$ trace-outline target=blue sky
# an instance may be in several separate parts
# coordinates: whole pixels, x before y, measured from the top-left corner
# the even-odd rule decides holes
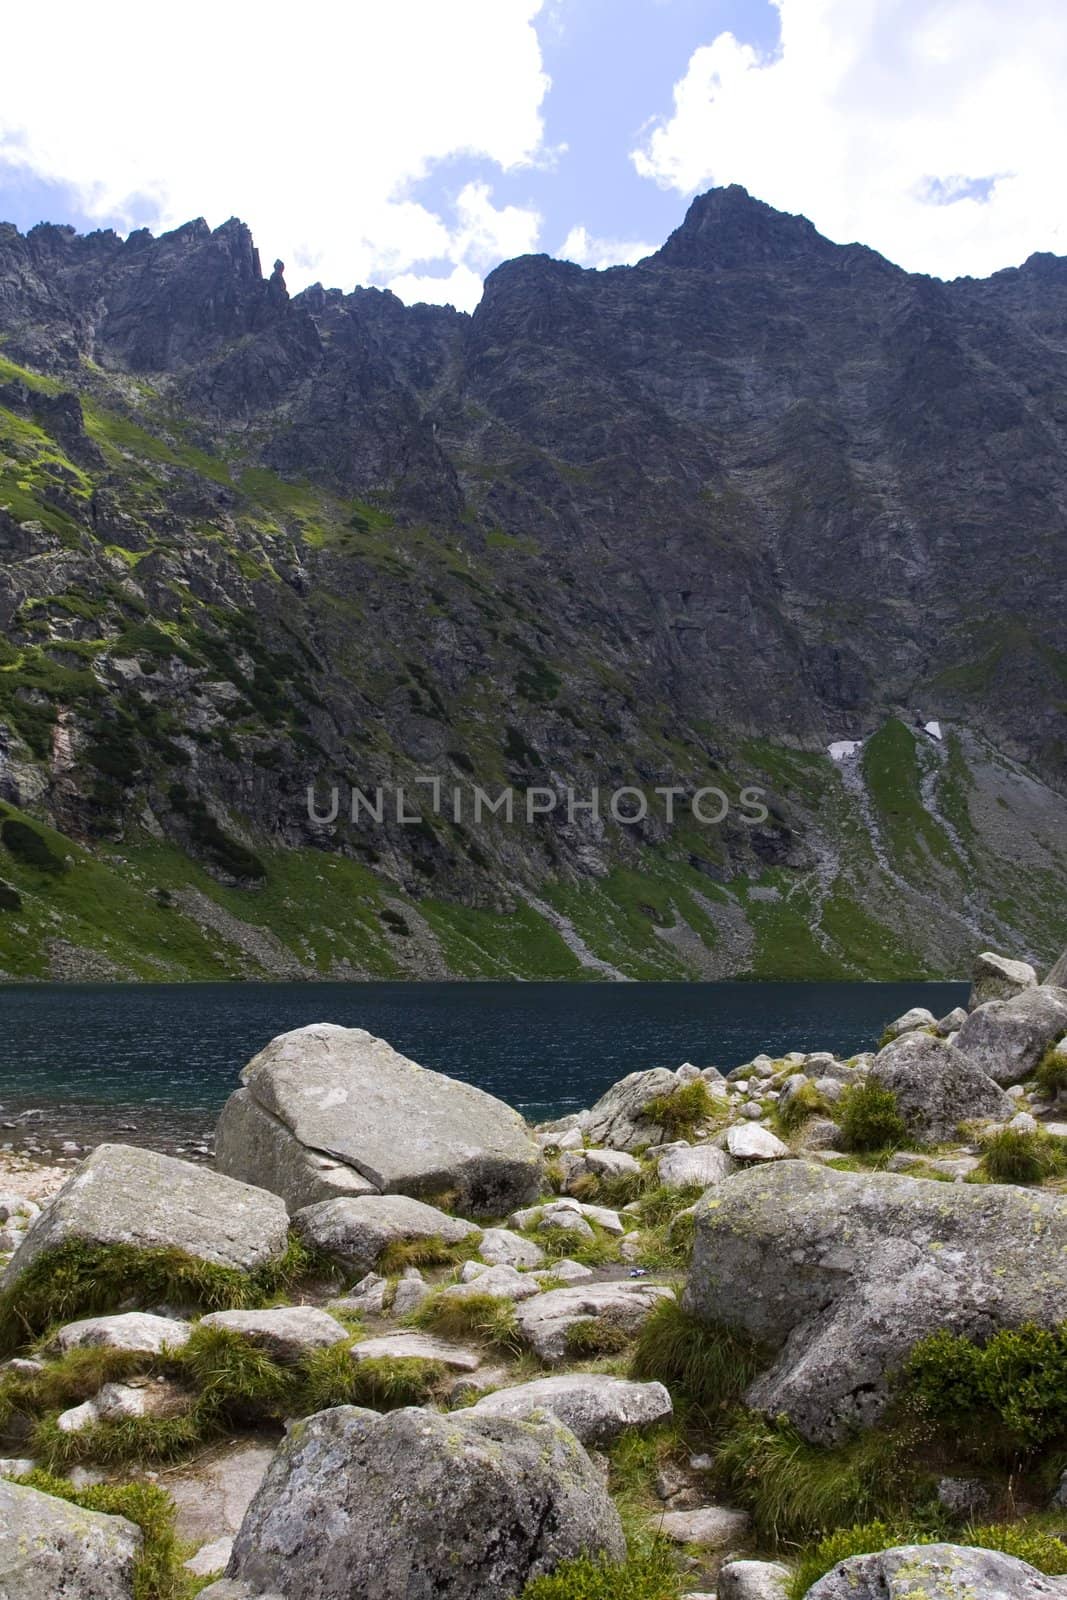
[[[694,194],[714,183],[740,182],[769,203],[808,215],[829,237],[866,242],[911,269],[952,276],[1016,264],[1037,248],[1067,253],[1067,206],[1057,158],[1067,132],[1067,37],[1056,1],[946,0],[402,0],[321,5],[307,28],[290,6],[185,0],[180,31],[128,0],[56,0],[43,53],[26,7],[5,19],[6,53],[23,65],[0,99],[0,216],[25,229],[40,220],[160,230],[202,213],[213,226],[236,213],[252,225],[266,263],[282,255],[290,284],[377,282],[403,295],[474,307],[484,274],[502,258],[536,248],[596,267],[635,259],[664,240]]]

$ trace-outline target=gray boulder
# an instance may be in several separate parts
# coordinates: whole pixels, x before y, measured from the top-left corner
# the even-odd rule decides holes
[[[91,1600],[133,1600],[135,1570],[142,1544],[141,1531],[125,1518],[86,1511],[63,1500],[0,1478],[0,1600]]]
[[[581,1372],[549,1377],[498,1390],[486,1396],[473,1407],[473,1413],[526,1419],[544,1410],[550,1411],[586,1446],[604,1446],[628,1429],[652,1426],[669,1418],[673,1410],[671,1396],[660,1382],[639,1382],[597,1373]]]
[[[473,1224],[405,1195],[375,1195],[328,1200],[302,1209],[293,1216],[293,1228],[307,1244],[337,1260],[353,1271],[366,1272],[373,1268],[386,1245],[396,1240],[440,1239],[446,1244],[455,1244],[479,1232]]]
[[[1056,987],[1067,988],[1067,950],[1065,950],[1043,980],[1044,985]]]
[[[999,1552],[947,1544],[899,1547],[843,1560],[807,1591],[806,1600],[1041,1600],[1045,1597],[1062,1597],[1066,1591],[1061,1580],[1048,1578],[1027,1563]]]
[[[653,1069],[631,1073],[611,1087],[582,1117],[582,1130],[589,1143],[624,1151],[663,1142],[666,1130],[644,1115],[644,1108],[656,1098],[674,1093],[683,1085],[675,1072],[665,1068]]]
[[[726,1152],[737,1162],[749,1162],[758,1163],[771,1162],[789,1158],[792,1153],[787,1145],[767,1128],[753,1124],[731,1126],[722,1137]]]
[[[227,1577],[247,1583],[251,1592],[279,1590],[290,1600],[352,1600],[353,1595],[373,1595],[376,1600],[511,1600],[533,1579],[584,1553],[622,1560],[625,1543],[618,1515],[595,1468],[573,1435],[551,1416],[535,1423],[463,1412],[445,1416],[411,1407],[380,1416],[354,1407],[338,1407],[296,1423],[282,1442],[235,1540]]]
[[[697,1185],[706,1188],[732,1175],[737,1169],[737,1163],[723,1150],[712,1144],[676,1146],[659,1157],[657,1163],[657,1172],[660,1184],[667,1188],[681,1188]]]
[[[519,1269],[540,1267],[545,1259],[544,1251],[535,1242],[525,1238],[520,1234],[507,1228],[493,1228],[484,1230],[478,1247],[481,1258],[490,1265],[506,1265]]]
[[[717,1600],[788,1600],[791,1587],[791,1574],[787,1568],[777,1563],[752,1560],[739,1560],[725,1563],[720,1569],[717,1581]]]
[[[955,1047],[991,1079],[1003,1086],[1011,1086],[1032,1075],[1045,1052],[1067,1032],[1067,989],[1045,985],[1029,989],[1006,1001],[992,1000],[972,1011],[956,1036]]]
[[[201,1261],[249,1272],[281,1258],[287,1247],[288,1219],[284,1204],[273,1194],[196,1165],[149,1150],[117,1144],[103,1144],[91,1153],[31,1225],[0,1281],[0,1286],[11,1286],[38,1257],[73,1240],[99,1245],[129,1245],[140,1248],[175,1248]]]
[[[351,1352],[354,1361],[385,1359],[416,1359],[438,1363],[450,1371],[468,1373],[476,1371],[483,1361],[479,1352],[415,1330],[401,1329],[396,1331],[353,1344]]]
[[[883,1033],[887,1043],[912,1032],[929,1029],[935,1026],[936,1020],[930,1011],[923,1007],[913,1007],[888,1025]]]
[[[245,1087],[233,1092],[222,1110],[215,1130],[215,1161],[219,1170],[244,1181],[258,1183],[283,1197],[290,1212],[331,1198],[379,1193],[377,1187],[353,1167],[303,1145],[280,1119],[260,1105]]]
[[[695,1316],[745,1332],[767,1348],[767,1364],[745,1393],[747,1405],[774,1418],[784,1413],[807,1440],[826,1444],[876,1421],[885,1407],[892,1377],[915,1344],[940,1328],[982,1340],[998,1329],[1032,1322],[1051,1330],[1061,1322],[1067,1289],[1067,1210],[1060,1197],[1008,1186],[946,1185],[889,1173],[836,1171],[811,1162],[789,1162],[741,1173],[697,1203],[693,1258],[683,1301]]]
[[[279,1363],[293,1363],[314,1352],[352,1339],[351,1333],[331,1315],[315,1307],[303,1305],[254,1310],[230,1310],[212,1313],[202,1318],[200,1327],[224,1329],[263,1350]]]
[[[459,1208],[480,1215],[499,1215],[536,1197],[540,1186],[541,1152],[522,1119],[515,1111],[480,1089],[423,1068],[364,1030],[319,1023],[278,1036],[243,1069],[242,1082],[252,1100],[281,1126],[269,1134],[253,1120],[246,1101],[231,1100],[221,1116],[216,1158],[225,1171],[233,1166],[286,1196],[292,1209],[302,1209],[309,1171],[285,1135],[298,1146],[343,1165],[379,1191],[429,1198],[447,1191],[455,1194]],[[334,1172],[327,1180],[333,1188],[349,1179]]]
[[[1014,1113],[1014,1104],[975,1061],[950,1044],[927,1034],[911,1033],[892,1042],[876,1055],[869,1079],[896,1094],[899,1111],[911,1135],[922,1143],[940,1143],[957,1138],[960,1123],[974,1119],[1008,1120]]]
[[[90,1318],[71,1323],[59,1329],[50,1342],[50,1351],[61,1353],[80,1348],[103,1347],[143,1354],[158,1354],[166,1347],[176,1351],[186,1343],[192,1330],[192,1324],[177,1319],[139,1312],[131,1312],[115,1315]]]
[[[663,1286],[627,1281],[580,1284],[548,1291],[518,1305],[516,1311],[518,1331],[544,1363],[553,1364],[565,1360],[569,1353],[568,1334],[576,1324],[592,1320],[600,1321],[628,1335],[634,1334],[662,1297],[670,1297],[671,1291]]]
[[[1003,957],[993,952],[983,952],[976,957],[972,975],[972,985],[967,1007],[968,1012],[991,1000],[1007,1000],[1035,986],[1038,980],[1034,967],[1028,963]]]

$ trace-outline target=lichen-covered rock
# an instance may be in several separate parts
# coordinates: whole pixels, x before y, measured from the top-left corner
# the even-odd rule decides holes
[[[462,1412],[445,1416],[412,1407],[380,1416],[356,1408],[340,1406],[295,1424],[281,1445],[235,1541],[228,1576],[261,1591],[279,1590],[289,1600],[351,1600],[354,1595],[373,1595],[376,1600],[487,1600],[512,1600],[530,1580],[583,1553],[621,1560],[626,1549],[618,1515],[595,1468],[572,1434],[551,1416],[534,1423]]]
[[[385,1247],[393,1241],[440,1239],[446,1244],[455,1244],[478,1234],[475,1225],[417,1200],[403,1195],[376,1195],[335,1199],[304,1208],[293,1216],[293,1227],[305,1242],[354,1271],[366,1272],[373,1268]]]
[[[438,1363],[450,1371],[467,1373],[476,1371],[482,1362],[481,1354],[467,1347],[455,1344],[427,1333],[404,1329],[360,1341],[352,1346],[351,1354],[354,1361],[385,1359],[392,1360],[413,1358]]]
[[[1032,1075],[1045,1052],[1067,1033],[1067,989],[1043,985],[1028,989],[1006,1001],[992,1000],[972,1011],[956,1036],[955,1048],[990,1078],[1002,1086],[1011,1086]]]
[[[599,1373],[579,1372],[548,1377],[498,1390],[484,1397],[473,1408],[473,1413],[526,1419],[543,1410],[549,1410],[587,1446],[608,1444],[626,1430],[654,1425],[672,1416],[672,1398],[660,1382],[637,1382]]]
[[[1062,1580],[1048,1578],[1027,1563],[1001,1552],[946,1544],[899,1547],[843,1560],[807,1591],[806,1600],[1042,1600],[1067,1594]]]
[[[660,1300],[672,1292],[663,1286],[629,1281],[581,1284],[545,1292],[517,1306],[516,1314],[519,1333],[545,1363],[554,1364],[565,1359],[569,1352],[568,1333],[576,1324],[591,1320],[602,1321],[628,1334],[635,1333]]]
[[[202,1318],[200,1327],[222,1329],[265,1351],[275,1360],[282,1363],[296,1362],[311,1353],[351,1339],[352,1335],[344,1326],[324,1310],[304,1305],[251,1310],[230,1310],[212,1313]]]
[[[125,1518],[88,1511],[45,1493],[0,1479],[0,1600],[93,1600],[133,1600],[135,1569],[142,1546],[142,1531]]]
[[[960,1124],[973,1119],[1008,1120],[1014,1113],[1013,1103],[976,1062],[942,1040],[924,1033],[908,1033],[888,1045],[876,1056],[869,1079],[894,1093],[900,1113],[911,1135],[922,1143],[940,1143],[957,1138]]]
[[[645,1115],[645,1109],[651,1101],[676,1092],[683,1084],[674,1071],[663,1067],[632,1073],[613,1085],[582,1117],[582,1130],[588,1143],[624,1151],[661,1142],[664,1137],[664,1129]]]
[[[192,1330],[192,1325],[182,1320],[140,1312],[131,1312],[91,1318],[68,1324],[58,1330],[50,1342],[50,1350],[61,1353],[80,1348],[103,1347],[143,1354],[159,1354],[165,1347],[176,1351],[186,1343]]]
[[[447,1191],[456,1194],[458,1208],[479,1215],[499,1215],[536,1197],[540,1185],[541,1153],[521,1116],[482,1090],[419,1066],[364,1030],[319,1023],[278,1036],[244,1068],[241,1081],[253,1101],[293,1136],[300,1146],[343,1164],[380,1192],[429,1198]],[[244,1105],[223,1113],[223,1133],[217,1158],[225,1171],[233,1164],[262,1183],[290,1193],[293,1209],[301,1209],[299,1188],[309,1180],[307,1170],[281,1140],[251,1127],[252,1116]],[[237,1119],[250,1130],[247,1150],[232,1123]],[[344,1181],[344,1175],[332,1175],[331,1185]]]
[[[278,1118],[259,1104],[248,1089],[240,1088],[229,1097],[220,1114],[215,1131],[215,1159],[218,1169],[239,1180],[256,1183],[281,1196],[291,1212],[331,1198],[379,1193],[375,1185],[353,1167],[302,1144],[295,1134]]]
[[[798,1160],[750,1170],[709,1192],[696,1206],[695,1242],[683,1303],[695,1316],[745,1332],[768,1349],[767,1366],[747,1389],[745,1403],[773,1418],[785,1414],[808,1440],[824,1444],[879,1419],[887,1400],[892,1377],[916,1343],[941,1328],[982,1340],[998,1329],[1032,1322],[1049,1329],[1060,1325],[1067,1296],[1067,1209],[1059,1196],[1004,1186],[941,1184],[885,1172],[845,1172]]]
[[[8,1287],[42,1254],[74,1240],[94,1245],[128,1245],[140,1248],[173,1248],[204,1262],[249,1272],[282,1258],[288,1242],[288,1216],[278,1196],[194,1164],[146,1149],[116,1144],[102,1144],[87,1157],[31,1225],[0,1281]]]
[[[661,1185],[667,1188],[681,1188],[697,1185],[708,1187],[732,1175],[737,1169],[737,1163],[723,1150],[712,1144],[677,1146],[660,1155],[657,1161],[657,1174]]]
[[[1007,1000],[1035,986],[1038,980],[1035,970],[1029,963],[1010,959],[989,951],[978,954],[974,962],[971,988],[967,1009],[971,1011],[990,1000]]]

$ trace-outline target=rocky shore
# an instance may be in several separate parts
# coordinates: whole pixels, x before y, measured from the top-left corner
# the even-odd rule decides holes
[[[919,1008],[893,1021],[868,1053],[760,1055],[725,1072],[689,1063],[630,1074],[586,1110],[536,1128],[488,1094],[423,1068],[364,1031],[319,1024],[280,1036],[248,1064],[200,1162],[124,1143],[102,1142],[70,1166],[0,1156],[0,1596],[5,1600],[187,1600],[681,1600],[1025,1600],[1067,1592],[1067,957],[1042,981],[1029,965],[988,952],[977,958],[969,1006],[940,1019]]]

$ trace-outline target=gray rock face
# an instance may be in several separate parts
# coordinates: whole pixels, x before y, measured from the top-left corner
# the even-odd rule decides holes
[[[955,1047],[989,1077],[1000,1085],[1009,1086],[1022,1081],[1033,1073],[1046,1050],[1067,1032],[1067,989],[1044,985],[1028,989],[1006,1001],[992,1000],[973,1010],[956,1035]]]
[[[657,1097],[674,1093],[682,1085],[675,1072],[665,1068],[654,1068],[649,1070],[631,1073],[608,1089],[605,1093],[583,1117],[582,1130],[589,1143],[625,1151],[663,1141],[664,1129],[643,1116],[645,1106]]]
[[[562,1561],[587,1553],[621,1560],[626,1547],[617,1513],[589,1457],[568,1430],[550,1416],[535,1424],[465,1412],[444,1416],[412,1407],[382,1416],[342,1406],[297,1423],[281,1445],[237,1537],[227,1575],[261,1591],[280,1590],[290,1600],[350,1600],[353,1595],[373,1594],[376,1600],[510,1600],[535,1576],[550,1572]]]
[[[493,1392],[473,1406],[473,1413],[526,1419],[543,1410],[551,1411],[585,1446],[604,1446],[628,1429],[653,1425],[673,1415],[672,1399],[665,1387],[659,1382],[638,1382],[602,1374],[581,1372],[572,1374],[553,1376]]]
[[[580,1284],[543,1293],[518,1305],[516,1313],[520,1333],[543,1361],[550,1364],[564,1360],[568,1353],[568,1330],[578,1323],[591,1319],[602,1319],[628,1333],[634,1333],[660,1300],[672,1292],[662,1286],[623,1281],[617,1282]]]
[[[141,1148],[104,1143],[88,1156],[31,1226],[0,1281],[4,1286],[11,1285],[39,1255],[74,1239],[93,1244],[176,1248],[199,1260],[248,1272],[282,1257],[287,1246],[288,1220],[284,1204],[273,1194],[184,1161]]]
[[[281,1196],[291,1212],[331,1198],[378,1193],[376,1186],[352,1167],[303,1145],[281,1120],[260,1106],[248,1089],[241,1088],[229,1097],[218,1119],[215,1132],[215,1158],[218,1169],[242,1181],[255,1182]]]
[[[849,1173],[801,1161],[742,1172],[697,1204],[694,1252],[683,1304],[696,1315],[744,1331],[768,1347],[768,1365],[746,1392],[746,1403],[770,1416],[785,1414],[809,1441],[834,1442],[852,1427],[871,1425],[884,1410],[890,1378],[916,1343],[939,1328],[976,1338],[1030,1321],[1050,1329],[1061,1322],[1067,1289],[1067,1210],[1059,1197],[1003,1186],[942,1185],[889,1173]]]
[[[1007,1000],[1037,985],[1037,974],[1029,963],[1010,959],[991,952],[983,952],[976,957],[973,969],[972,984],[967,1009],[971,1011],[990,1000]]]
[[[1043,980],[1044,986],[1067,988],[1067,950],[1065,950]]]
[[[142,1546],[141,1531],[125,1518],[87,1511],[34,1489],[17,1485],[0,1478],[0,1600],[75,1600],[133,1600],[134,1569]]]
[[[351,1339],[352,1335],[344,1326],[326,1312],[311,1306],[289,1306],[260,1310],[230,1310],[213,1313],[203,1317],[199,1326],[221,1328],[264,1350],[276,1360],[283,1363],[295,1362],[310,1353]]]
[[[721,1149],[711,1144],[677,1147],[660,1156],[657,1162],[657,1172],[661,1185],[668,1188],[679,1188],[697,1185],[708,1187],[725,1179],[737,1170],[737,1163]]]
[[[806,1600],[1041,1600],[1045,1597],[1062,1597],[1065,1591],[1058,1581],[1046,1577],[1028,1564],[999,1552],[946,1544],[898,1547],[878,1553],[852,1557],[840,1563],[808,1590]]]
[[[540,1151],[519,1114],[479,1089],[423,1068],[364,1030],[317,1024],[280,1035],[247,1065],[241,1077],[249,1096],[305,1148],[343,1164],[379,1191],[425,1197],[455,1191],[459,1208],[477,1214],[499,1215],[537,1196],[541,1167]],[[262,1180],[289,1186],[295,1203],[308,1174],[282,1144],[273,1144],[258,1130],[252,1140],[265,1165]],[[225,1128],[220,1165],[235,1160],[248,1170],[237,1132]],[[250,1122],[246,1108],[229,1115]]]
[[[376,1195],[329,1200],[304,1208],[293,1216],[293,1226],[301,1238],[354,1271],[366,1272],[373,1268],[386,1245],[393,1241],[438,1238],[451,1245],[478,1233],[474,1225],[415,1199],[402,1195]]]
[[[961,1122],[985,1117],[1005,1121],[1015,1113],[1013,1103],[974,1060],[940,1039],[928,1035],[912,1033],[890,1043],[876,1056],[869,1078],[896,1095],[899,1111],[911,1134],[923,1143],[936,1143],[954,1139]]]
[[[138,1312],[131,1312],[116,1315],[91,1318],[71,1323],[59,1329],[51,1342],[52,1348],[61,1353],[79,1348],[105,1347],[145,1354],[157,1354],[165,1347],[176,1350],[186,1343],[191,1333],[191,1324],[180,1320]]]

